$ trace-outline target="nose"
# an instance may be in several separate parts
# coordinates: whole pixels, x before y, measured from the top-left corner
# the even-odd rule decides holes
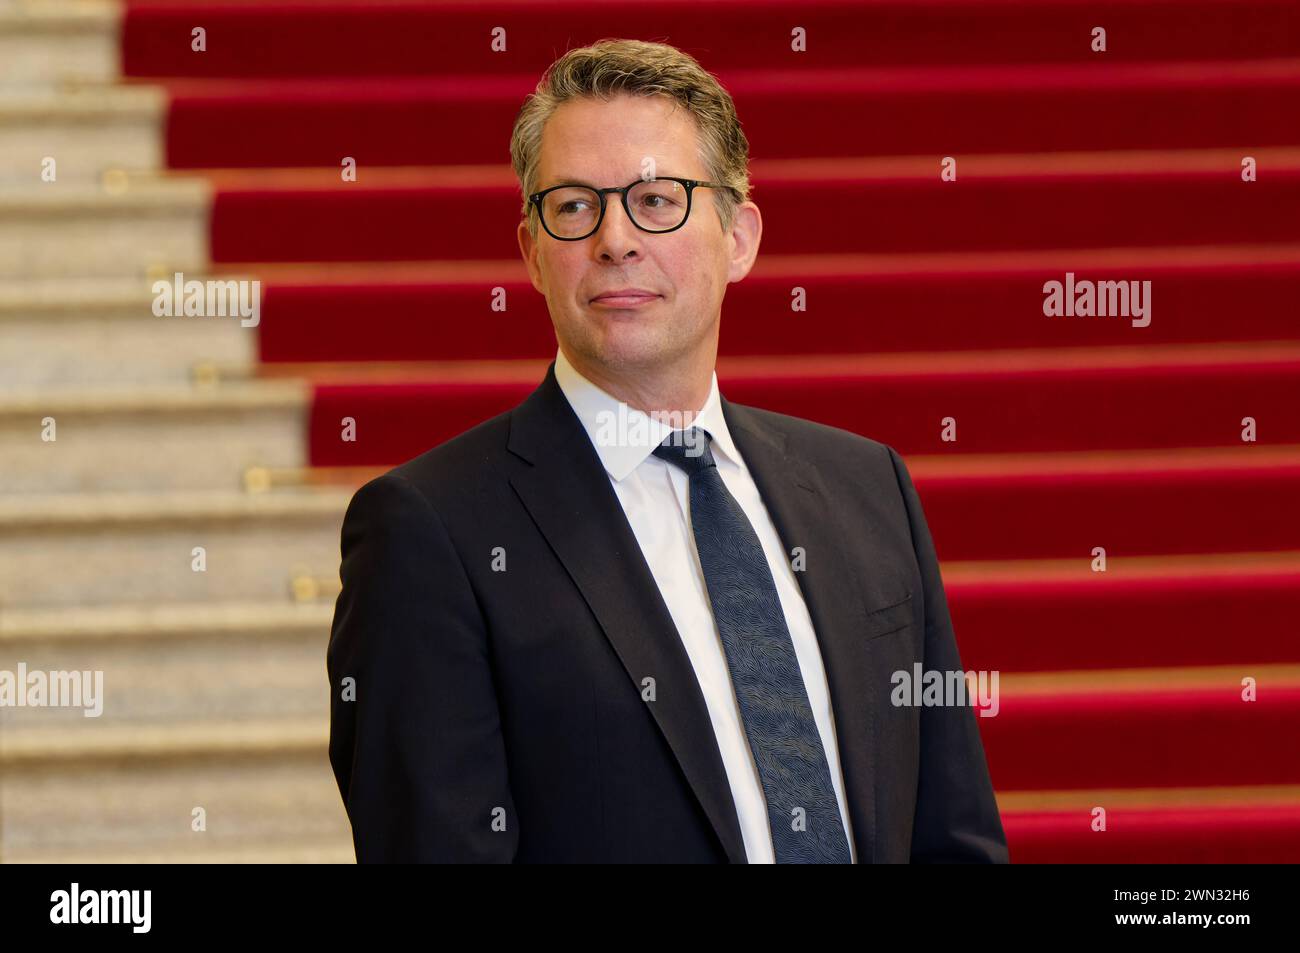
[[[611,195],[608,201],[604,218],[593,238],[595,242],[593,252],[602,260],[621,260],[631,255],[639,254],[639,250],[644,234],[631,220],[626,210],[617,195]]]

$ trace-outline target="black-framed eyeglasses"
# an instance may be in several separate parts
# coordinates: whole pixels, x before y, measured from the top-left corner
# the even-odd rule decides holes
[[[693,193],[696,188],[732,188],[723,184],[676,177],[658,177],[651,179],[639,179],[624,187],[599,189],[577,184],[556,185],[528,196],[530,207],[535,207],[545,230],[552,237],[562,241],[577,241],[587,238],[599,229],[607,208],[607,194],[618,193],[629,219],[641,230],[657,234],[671,232],[683,226],[690,215]]]

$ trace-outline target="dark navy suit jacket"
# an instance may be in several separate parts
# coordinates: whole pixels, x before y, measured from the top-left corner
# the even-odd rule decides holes
[[[683,645],[595,448],[556,382],[552,363],[542,384],[523,403],[363,485],[351,500],[342,529],[342,583],[326,657],[331,694],[330,761],[349,815],[358,861],[517,862],[746,862],[738,818],[703,696]],[[1007,850],[973,710],[967,707],[896,707],[889,702],[894,671],[961,669],[932,541],[908,472],[893,448],[849,432],[723,400],[724,417],[788,551],[802,547],[805,567],[795,574],[809,609],[827,674],[849,812],[860,862],[1007,862]],[[642,700],[645,678],[654,678],[654,701]]]

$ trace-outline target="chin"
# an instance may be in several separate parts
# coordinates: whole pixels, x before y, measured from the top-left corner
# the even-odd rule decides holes
[[[631,334],[626,327],[600,331],[588,338],[581,349],[589,358],[607,366],[626,366],[652,364],[663,360],[671,351],[660,334],[646,334],[643,329],[633,329]]]

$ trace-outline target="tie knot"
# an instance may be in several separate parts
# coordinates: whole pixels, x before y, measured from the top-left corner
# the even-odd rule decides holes
[[[692,427],[686,430],[675,430],[652,452],[657,456],[678,467],[691,476],[703,470],[716,465],[709,446],[712,437],[704,428]]]

